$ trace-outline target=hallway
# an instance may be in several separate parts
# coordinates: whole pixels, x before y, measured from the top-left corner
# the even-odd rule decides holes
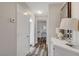
[[[46,48],[44,44],[43,46],[38,45],[37,47],[35,46],[36,47],[31,46],[30,48],[30,52],[25,56],[47,56],[48,54],[47,46]]]

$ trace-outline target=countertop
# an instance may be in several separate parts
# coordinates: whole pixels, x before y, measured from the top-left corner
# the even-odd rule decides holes
[[[71,47],[65,44],[68,43],[66,40],[62,40],[54,38],[53,37],[51,41],[53,45],[57,45],[58,46],[66,49],[72,51],[76,53],[79,53],[79,46],[77,49],[77,46]]]

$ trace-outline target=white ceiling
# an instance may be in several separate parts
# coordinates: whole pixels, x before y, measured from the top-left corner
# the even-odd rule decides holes
[[[26,3],[30,8],[35,15],[38,10],[39,10],[43,12],[43,14],[47,14],[48,10],[48,5],[51,4],[58,4],[62,2],[26,2]]]

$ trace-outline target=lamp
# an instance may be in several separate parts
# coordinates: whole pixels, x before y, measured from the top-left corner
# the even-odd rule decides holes
[[[72,31],[74,30],[78,30],[78,23],[76,19],[68,18],[63,18],[60,25],[60,29],[64,29],[66,31],[65,34],[67,40],[68,38],[68,41],[71,45],[72,41],[71,38],[72,40]]]
[[[74,20],[70,18],[63,18],[60,25],[60,29],[71,30],[75,29],[74,28],[73,24],[74,26]]]
[[[73,36],[71,39],[70,35],[74,35],[75,30],[76,31],[79,31],[79,20],[70,18],[63,18],[62,20],[59,28],[62,29],[67,30],[65,31],[70,30],[73,32],[71,33],[70,34],[69,32],[69,37],[65,38],[70,40],[66,40],[68,41],[67,45],[71,45],[71,46],[75,45],[75,40],[74,42],[75,37]],[[68,33],[66,33],[67,34],[68,36]],[[71,40],[72,39],[74,40]]]
[[[60,25],[60,29],[71,30],[79,31],[77,30],[79,30],[78,25],[79,20],[70,18],[63,18]]]

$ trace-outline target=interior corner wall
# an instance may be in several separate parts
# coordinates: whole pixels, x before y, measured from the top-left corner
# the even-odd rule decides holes
[[[52,55],[50,54],[51,50],[51,46],[50,42],[51,44],[51,39],[52,37],[56,38],[56,28],[59,27],[60,23],[60,5],[49,5],[49,13],[48,18],[49,18],[47,22],[47,24],[48,30],[47,28],[48,34],[48,55]],[[52,53],[53,53],[53,52],[52,51]]]
[[[49,25],[50,33],[50,37],[56,37],[56,28],[59,27],[60,23],[60,11],[59,6],[54,6],[50,5],[49,8]]]

